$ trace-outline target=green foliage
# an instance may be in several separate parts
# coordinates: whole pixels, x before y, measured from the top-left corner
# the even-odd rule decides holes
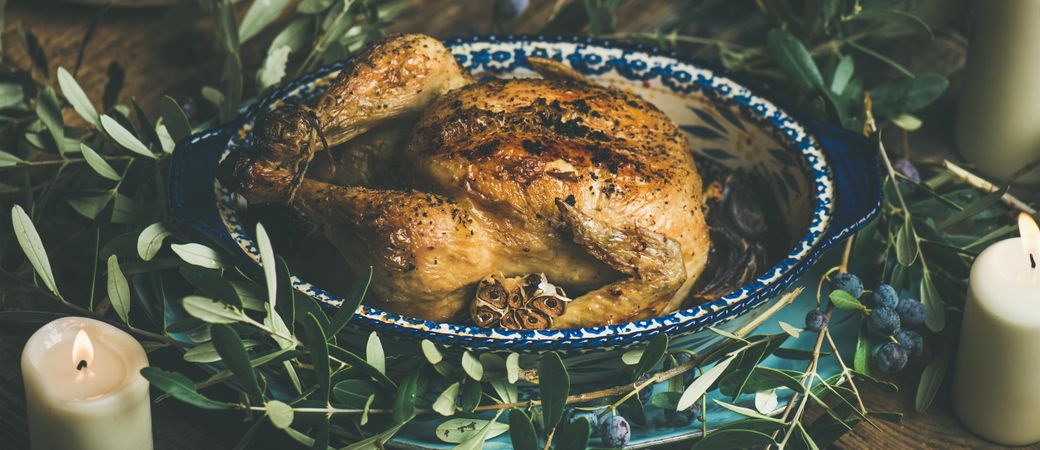
[[[604,416],[618,412],[637,422],[647,408],[685,410],[715,390],[732,398],[784,388],[796,393],[795,401],[825,413],[775,419],[733,401],[717,403],[748,418],[709,433],[696,448],[754,447],[783,442],[793,447],[824,448],[854,426],[877,419],[898,420],[898,414],[863,409],[854,384],[869,383],[888,390],[895,386],[869,377],[870,336],[861,331],[853,360],[838,378],[821,379],[814,369],[819,358],[837,358],[834,349],[811,352],[780,347],[795,328],[775,336],[749,336],[718,330],[725,341],[677,369],[665,334],[623,357],[633,377],[651,376],[639,386],[626,379],[592,395],[596,402],[579,403],[563,360],[552,352],[535,363],[515,353],[454,352],[428,341],[403,345],[377,333],[359,332],[350,322],[372,284],[372,269],[359,274],[338,311],[328,316],[313,299],[289,286],[289,271],[262,225],[256,229],[264,266],[262,277],[215,248],[179,231],[167,215],[167,179],[173,147],[212,117],[189,117],[175,99],[165,95],[157,105],[116,104],[123,75],[115,65],[103,98],[90,100],[72,72],[59,67],[52,80],[46,53],[33,34],[19,25],[18,34],[33,66],[24,69],[7,64],[0,76],[0,196],[11,209],[12,230],[0,246],[12,250],[0,256],[0,294],[58,301],[68,312],[96,317],[133,332],[148,345],[175,348],[185,361],[202,366],[212,374],[198,381],[153,366],[141,374],[166,395],[198,408],[248,410],[307,446],[379,449],[416,415],[444,416],[445,442],[474,450],[491,437],[508,432],[514,448],[585,448],[591,434],[585,420],[563,421],[564,407],[573,404]],[[764,78],[816,114],[858,132],[870,114],[909,130],[922,126],[916,114],[939,99],[950,84],[944,76],[912,72],[884,52],[896,46],[928,39],[941,25],[942,8],[898,7],[882,2],[813,1],[798,12],[764,1],[762,33],[750,33],[738,43],[686,35],[702,19],[728,2],[709,0],[689,5],[669,27],[653,33],[617,34],[623,24],[619,0],[585,0],[572,3],[579,13],[571,27],[617,38],[647,39],[684,50],[707,45],[729,69]],[[944,167],[924,167],[934,177],[912,188],[891,170],[881,215],[858,235],[853,264],[880,252],[883,262],[877,279],[918,295],[927,307],[926,325],[952,344],[970,262],[983,246],[1014,231],[1001,200],[1007,189],[980,193]],[[222,64],[218,83],[203,88],[203,95],[217,105],[217,121],[235,117],[242,99],[258,95],[296,74],[351,55],[379,36],[403,3],[356,0],[303,0],[282,22],[290,1],[252,0],[239,23],[230,0],[200,1],[211,21]],[[926,410],[949,369],[952,345],[946,345],[924,368],[914,406]],[[243,66],[240,43],[276,33],[256,67]],[[58,316],[48,311],[1,311],[0,323],[40,323]],[[760,365],[769,354],[805,362],[805,371],[777,370]],[[837,290],[827,295],[833,307],[863,311],[862,303]],[[541,403],[517,409],[518,386],[536,389]],[[636,391],[667,383],[668,388],[643,405]],[[187,317],[168,325],[164,308],[187,311]],[[157,107],[161,119],[153,122],[144,111]],[[271,388],[275,384],[292,387],[287,397]],[[79,293],[67,301],[58,290],[59,280],[63,291]],[[111,309],[94,300],[107,295]],[[497,420],[509,409],[508,425]]]
[[[562,418],[567,398],[570,392],[570,379],[563,362],[557,353],[551,352],[542,356],[538,369],[539,387],[542,403],[543,428],[553,430]]]

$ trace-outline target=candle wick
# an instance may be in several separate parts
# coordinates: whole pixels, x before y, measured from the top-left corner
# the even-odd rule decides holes
[[[80,360],[78,364],[77,365],[76,369],[80,371],[87,367],[87,361],[85,360]]]
[[[1033,254],[1031,252],[1029,255],[1031,267],[1032,269],[1036,269],[1037,267],[1037,263],[1035,258]]]

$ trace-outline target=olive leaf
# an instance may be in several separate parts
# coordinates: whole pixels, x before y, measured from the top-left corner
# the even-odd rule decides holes
[[[183,358],[186,362],[203,363],[213,363],[221,360],[220,356],[217,352],[212,342],[207,342],[198,345],[188,350],[183,354]],[[258,346],[261,342],[254,340],[246,339],[242,341],[243,345],[247,350]]]
[[[101,194],[97,195],[70,197],[65,202],[78,213],[87,218],[93,220],[104,210],[113,199],[112,194]]]
[[[64,124],[61,111],[61,104],[53,88],[46,86],[43,91],[37,103],[36,110],[37,115],[50,133],[59,153],[65,155],[64,141],[65,135]]]
[[[463,382],[461,396],[460,394],[459,405],[460,409],[465,412],[472,412],[479,406],[483,392],[482,383],[468,379]]]
[[[503,434],[509,430],[509,425],[492,420],[456,418],[447,420],[437,426],[435,433],[440,440],[448,443],[463,444],[454,448],[481,448],[480,444],[487,440]]]
[[[137,202],[122,194],[116,193],[113,199],[112,222],[122,224],[134,225],[141,221],[143,212],[145,208]]]
[[[509,409],[509,416],[508,418],[511,444],[515,450],[539,450],[537,436],[532,421],[521,409]]]
[[[370,333],[366,346],[366,360],[370,366],[374,368],[382,374],[386,374],[386,362],[384,350],[380,339],[377,333],[374,331]]]
[[[278,284],[277,269],[277,262],[274,256],[273,247],[266,231],[262,224],[258,222],[256,226],[256,239],[259,252],[268,294],[268,303],[272,309],[276,307],[277,303],[277,288]]]
[[[490,384],[495,391],[499,398],[504,403],[515,403],[519,401],[518,390],[516,385],[507,382],[506,380],[500,378],[489,382]]]
[[[188,314],[198,319],[208,323],[219,324],[228,324],[238,322],[245,322],[250,320],[241,310],[233,306],[210,299],[205,297],[192,295],[182,298],[182,306]]]
[[[920,288],[920,297],[926,308],[925,324],[929,330],[937,333],[941,331],[945,328],[946,316],[946,310],[945,303],[936,288],[933,281],[931,272],[926,268],[922,273]]]
[[[166,154],[172,154],[176,147],[176,143],[170,134],[165,124],[160,120],[155,127],[155,133],[159,140],[162,151]]]
[[[968,219],[976,216],[980,213],[998,202],[1010,189],[1010,185],[1006,185],[1002,188],[994,191],[980,198],[964,207],[963,209],[949,216],[936,226],[940,229],[944,229]]]
[[[291,50],[289,46],[280,46],[269,51],[262,65],[258,70],[256,76],[257,78],[256,82],[258,90],[264,91],[277,84],[284,78]]]
[[[841,95],[845,90],[853,76],[854,70],[854,59],[849,55],[844,55],[836,66],[833,74],[831,78],[830,89],[831,92],[836,95]]]
[[[77,113],[87,122],[96,127],[99,126],[99,115],[87,96],[75,79],[65,68],[59,66],[57,70],[57,79],[63,95]]]
[[[80,142],[80,150],[87,164],[99,175],[107,179],[114,181],[119,181],[121,178],[119,174],[94,150],[85,143]]]
[[[507,381],[510,383],[515,383],[519,381],[520,371],[521,369],[519,363],[519,353],[511,352],[506,359],[506,363]]]
[[[352,379],[337,383],[332,389],[332,394],[335,401],[347,407],[354,408],[363,408],[371,402],[376,395],[377,391],[375,386],[369,381],[365,380]]]
[[[25,95],[21,84],[15,83],[0,83],[0,108],[5,108],[19,105],[23,103],[25,99]]]
[[[225,267],[225,263],[218,252],[204,245],[195,243],[187,244],[172,244],[171,248],[181,259],[190,264],[211,269],[221,269]]]
[[[720,361],[711,368],[704,372],[698,377],[685,389],[676,406],[676,411],[681,411],[689,408],[702,397],[735,359],[737,355],[733,355]]]
[[[393,426],[385,431],[344,447],[340,450],[368,450],[385,448],[384,444],[392,438],[401,428],[405,426],[407,422],[403,422]]]
[[[272,424],[277,428],[282,429],[286,429],[292,424],[294,417],[294,412],[291,406],[276,400],[272,400],[265,403],[266,413]]]
[[[326,337],[319,321],[313,314],[308,314],[304,324],[307,335],[307,348],[311,357],[311,363],[313,367],[313,374],[318,386],[317,395],[319,400],[327,403],[329,399],[331,389],[330,382],[331,371],[329,361],[329,353]]]
[[[634,349],[626,351],[622,354],[621,359],[623,364],[633,366],[639,363],[642,358],[643,353],[645,349]]]
[[[917,236],[912,223],[907,216],[902,224],[896,234],[896,240],[895,245],[897,260],[901,266],[908,267],[916,261],[919,252],[919,248],[917,244]]]
[[[100,116],[100,123],[105,132],[117,143],[122,147],[136,154],[153,159],[157,157],[149,150],[147,146],[129,131],[121,124],[110,116],[104,114]]]
[[[156,367],[146,367],[141,369],[141,375],[153,386],[169,394],[176,399],[202,409],[218,410],[229,409],[235,405],[210,399],[197,391],[194,383],[183,375],[173,372],[168,372]]]
[[[323,11],[333,4],[333,0],[302,0],[297,7],[297,12],[304,14],[314,14]]]
[[[746,417],[762,420],[769,420],[783,423],[783,420],[770,417],[752,409],[739,406],[713,399],[714,402],[723,408]]]
[[[839,289],[835,289],[828,294],[828,297],[834,306],[840,309],[853,310],[863,310],[865,307],[860,301],[844,290]]]
[[[373,270],[371,265],[367,271],[356,279],[344,297],[328,328],[328,333],[330,337],[336,336],[349,322],[362,303],[365,297],[372,280]]]
[[[775,389],[760,391],[755,393],[755,408],[759,413],[768,415],[776,411],[779,405],[778,397]]]
[[[652,338],[643,352],[634,370],[634,377],[637,378],[650,370],[658,364],[662,359],[667,351],[669,343],[669,335],[662,333],[656,335]]]
[[[803,89],[807,91],[822,89],[823,85],[822,77],[811,55],[799,39],[787,31],[779,29],[771,29],[767,37],[767,48],[771,57],[784,72]]]
[[[797,339],[799,337],[802,330],[790,324],[783,321],[778,321],[778,324],[782,330],[793,338]]]
[[[243,303],[237,292],[231,284],[215,270],[203,268],[198,266],[183,266],[179,268],[179,272],[186,281],[194,287],[203,291],[211,296],[215,299],[228,304],[237,308],[243,308]]]
[[[171,137],[176,141],[180,141],[191,135],[191,127],[185,113],[174,99],[168,96],[164,96],[159,102],[159,107],[163,122]]]
[[[44,284],[54,295],[61,297],[56,284],[49,260],[40,237],[30,218],[20,206],[16,204],[12,208],[12,223],[15,236],[23,252]]]
[[[856,371],[869,375],[870,373],[869,363],[870,353],[870,344],[868,336],[868,332],[865,324],[861,324],[857,338],[857,342],[854,357],[854,362],[853,366]]]
[[[464,372],[474,380],[479,381],[483,378],[484,370],[483,366],[479,360],[475,357],[469,351],[465,351],[461,359],[461,364]]]
[[[308,43],[309,39],[314,27],[314,20],[308,17],[301,17],[294,20],[281,31],[272,41],[268,49],[268,55],[274,49],[282,47],[289,47],[290,53],[294,53],[302,49],[304,45]]]
[[[379,383],[390,388],[399,388],[398,384],[386,375],[370,365],[365,359],[354,353],[336,345],[329,344],[329,350],[331,357],[341,360],[363,372]]]
[[[212,326],[212,335],[214,347],[222,360],[243,385],[249,397],[250,402],[254,405],[263,405],[263,398],[256,375],[242,341],[236,331],[229,325],[218,323]]]
[[[255,0],[250,6],[238,27],[238,38],[239,42],[245,42],[257,34],[279,17],[288,4],[290,0]]]
[[[923,124],[921,119],[909,113],[903,113],[890,119],[897,126],[906,131],[917,131]]]
[[[945,92],[949,84],[948,80],[943,76],[931,74],[924,74],[911,78],[887,82],[870,90],[871,99],[874,113],[880,117],[888,118],[897,116],[903,113],[912,113],[934,102]]]
[[[437,398],[432,404],[431,409],[444,416],[450,416],[455,413],[455,408],[460,386],[460,382],[455,382],[448,386]]]
[[[428,362],[433,365],[436,365],[443,361],[443,356],[442,354],[434,343],[424,338],[421,342],[421,349]]]
[[[130,297],[129,285],[120,267],[117,256],[113,254],[108,257],[107,264],[108,277],[107,280],[107,289],[110,302],[113,308],[117,314],[124,323],[129,323]]]
[[[580,417],[562,425],[556,439],[556,450],[583,450],[587,448],[589,438],[591,429],[588,419],[584,417]]]
[[[5,152],[0,151],[0,168],[7,167],[11,167],[16,166],[25,162],[24,160],[20,158],[15,155]]]
[[[143,230],[140,234],[137,241],[137,252],[140,258],[145,261],[151,261],[161,248],[165,238],[172,234],[162,221],[150,225]]]
[[[543,355],[539,363],[538,372],[539,389],[542,401],[543,423],[544,428],[548,430],[553,429],[562,418],[567,398],[570,392],[570,377],[562,360],[557,352],[550,352]]]
[[[735,370],[723,377],[718,384],[719,392],[728,396],[734,396],[741,392],[756,392],[785,387],[800,393],[804,391],[804,387],[797,379],[801,374],[797,372],[762,366],[755,366],[751,368]]]
[[[421,372],[411,372],[398,387],[397,395],[394,402],[393,415],[393,419],[398,423],[403,423],[411,419],[414,415],[416,395]]]

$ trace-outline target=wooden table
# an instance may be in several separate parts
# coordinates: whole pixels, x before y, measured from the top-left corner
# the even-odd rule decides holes
[[[125,103],[134,98],[145,110],[154,115],[159,97],[164,94],[190,95],[199,99],[199,88],[206,83],[215,83],[219,72],[219,62],[211,49],[205,28],[186,30],[163,26],[164,9],[113,9],[107,14],[86,51],[86,56],[77,78],[91,99],[99,99],[108,78],[107,67],[117,61],[125,71],[125,84],[118,101]],[[974,437],[962,428],[951,412],[947,389],[942,390],[933,408],[926,415],[912,412],[914,379],[898,379],[904,391],[893,394],[867,389],[864,393],[872,410],[909,410],[902,424],[879,422],[881,431],[862,425],[838,441],[836,448],[891,449],[924,448],[1000,448]],[[9,4],[2,39],[4,61],[28,68],[28,59],[16,31],[17,22],[37,36],[50,61],[52,77],[56,66],[73,67],[83,35],[97,10],[91,7],[36,0]],[[174,401],[164,401],[152,407],[156,448],[205,450],[231,448],[248,427],[240,413],[204,412]],[[23,387],[20,378],[19,355],[31,329],[0,330],[0,449],[28,448]],[[413,3],[391,29],[398,31],[419,31],[442,36],[461,30],[489,31],[489,1],[427,0]],[[645,30],[666,23],[682,5],[672,0],[634,7],[630,2],[624,6],[625,28]],[[548,16],[553,0],[533,0],[531,8],[510,27],[519,31],[536,31]],[[293,444],[279,430],[262,430],[249,448],[292,448]],[[257,62],[265,49],[254,42],[243,51],[247,66]]]

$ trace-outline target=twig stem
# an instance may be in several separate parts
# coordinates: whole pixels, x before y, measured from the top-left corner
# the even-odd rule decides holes
[[[986,180],[974,174],[952,162],[944,159],[943,164],[944,168],[958,179],[967,184],[988,193],[999,191],[1001,188]],[[1005,193],[1000,200],[1007,205],[1011,207],[1025,212],[1031,215],[1037,215],[1037,210],[1009,193]]]

